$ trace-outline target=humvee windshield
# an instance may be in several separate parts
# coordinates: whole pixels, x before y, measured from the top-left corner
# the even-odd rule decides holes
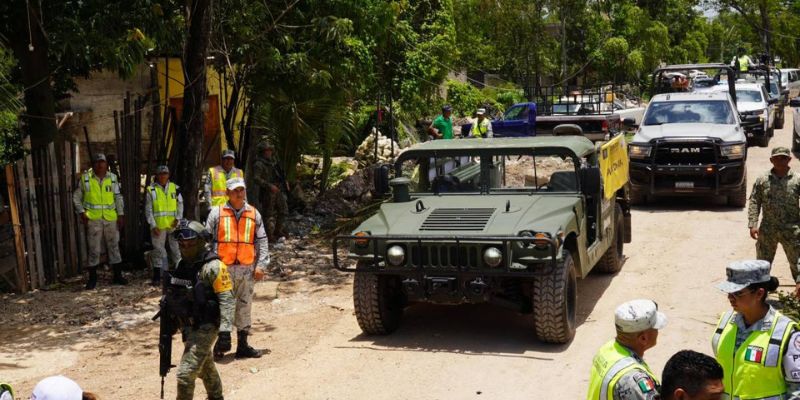
[[[566,155],[535,155],[529,154],[518,154],[470,156],[425,157],[403,159],[399,161],[399,171],[398,175],[410,179],[410,191],[417,193],[435,193],[439,194],[472,192],[479,193],[512,193],[516,192],[529,193],[577,192],[579,188],[575,163],[571,157]]]

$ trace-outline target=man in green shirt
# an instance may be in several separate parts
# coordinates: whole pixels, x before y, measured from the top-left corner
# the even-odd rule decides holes
[[[452,110],[451,106],[446,105],[442,107],[442,113],[435,118],[428,130],[429,135],[435,139],[453,139],[453,124],[451,116]]]

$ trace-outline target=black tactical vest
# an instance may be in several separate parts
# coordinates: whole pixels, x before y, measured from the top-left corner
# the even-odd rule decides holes
[[[220,314],[218,298],[211,287],[199,279],[200,269],[209,262],[220,258],[215,254],[209,252],[202,261],[192,263],[181,261],[177,265],[176,269],[167,273],[166,292],[167,311],[180,322],[181,327],[191,327],[196,328],[205,324],[212,324],[218,327],[220,322]]]

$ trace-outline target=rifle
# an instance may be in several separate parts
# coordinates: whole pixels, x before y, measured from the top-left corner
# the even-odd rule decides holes
[[[159,343],[159,373],[161,377],[161,391],[160,398],[164,400],[164,388],[165,378],[169,371],[174,365],[171,364],[172,352],[172,337],[176,330],[174,323],[174,319],[170,316],[168,311],[165,298],[162,297],[160,304],[160,309],[152,319],[154,321],[160,318]]]

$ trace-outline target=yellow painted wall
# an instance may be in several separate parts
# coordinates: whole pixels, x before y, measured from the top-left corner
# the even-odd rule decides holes
[[[168,71],[166,67],[166,61],[163,57],[154,62],[158,72],[159,95],[162,104],[167,103],[166,84],[167,77],[169,80],[168,90],[169,88],[168,98],[173,99],[182,98],[184,89],[184,77],[181,59],[173,57],[169,58]],[[218,138],[221,150],[225,150],[227,147],[222,126],[223,109],[227,102],[227,98],[223,99],[224,93],[220,86],[221,81],[220,74],[211,67],[208,67],[207,74],[207,86],[209,95],[217,95],[221,101],[219,114],[220,122],[219,120],[220,131]],[[243,110],[241,106],[237,111],[234,128],[234,135],[235,143],[239,143],[239,131],[238,127],[243,115]],[[233,89],[229,84],[227,92],[229,94]],[[164,111],[162,107],[162,118]]]

